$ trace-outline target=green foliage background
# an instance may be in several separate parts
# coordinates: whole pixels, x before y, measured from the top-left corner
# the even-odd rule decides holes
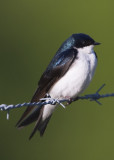
[[[108,84],[100,93],[109,93],[114,92],[114,87],[113,83],[114,77],[114,0],[97,0],[93,1],[89,0],[72,0],[68,1],[60,0],[7,0],[1,0],[0,3],[0,104],[4,103],[9,104],[15,104],[23,102],[29,102],[37,86],[37,81],[53,56],[63,41],[73,33],[77,33],[82,32],[90,35],[97,41],[102,43],[102,45],[96,47],[95,50],[98,55],[98,66],[93,80],[88,89],[83,94],[87,94],[93,93],[104,83]],[[43,138],[40,138],[38,132],[30,142],[28,139],[29,135],[34,125],[29,126],[21,130],[16,130],[15,125],[24,110],[24,106],[22,109],[17,109],[10,111],[10,120],[6,121],[6,112],[0,113],[0,160],[7,160],[11,159],[22,160],[34,160],[39,159],[43,160],[47,159],[52,160],[64,159],[67,160],[71,159],[84,160],[114,160],[114,98],[106,98],[100,101],[104,104],[101,106],[94,102],[84,101],[79,101],[72,104],[65,109],[58,107],[50,122]]]

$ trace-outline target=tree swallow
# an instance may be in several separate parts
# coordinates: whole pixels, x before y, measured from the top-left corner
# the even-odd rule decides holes
[[[97,65],[97,56],[93,49],[95,45],[99,45],[101,43],[96,42],[88,35],[81,33],[77,33],[79,34],[74,34],[67,39],[60,47],[59,49],[42,75],[38,83],[38,87],[31,101],[32,102],[37,102],[42,98],[46,97],[47,93],[53,98],[58,99],[64,99],[69,98],[67,99],[77,98],[87,87],[92,79],[93,76]],[[31,139],[34,134],[38,129],[41,137],[43,135],[49,121],[51,117],[53,112],[57,106],[58,105],[52,105],[48,104],[40,108],[37,106],[29,106],[25,111],[20,119],[17,124],[17,127],[20,128],[25,126],[35,121],[36,121],[35,127],[30,136],[29,139]]]

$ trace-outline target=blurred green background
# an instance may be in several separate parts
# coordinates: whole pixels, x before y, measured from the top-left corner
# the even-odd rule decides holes
[[[89,87],[84,93],[85,94],[95,93],[95,91],[104,83],[108,84],[100,93],[110,93],[114,92],[114,87],[113,83],[114,77],[114,22],[113,18],[114,12],[114,0],[97,0],[93,1],[89,0],[72,0],[68,1],[52,0],[1,0],[0,3],[0,82],[0,104],[4,103],[9,104],[14,104],[31,101],[30,100],[36,89],[38,81],[42,73],[61,44],[61,43],[73,33],[80,33],[80,32],[88,34],[97,41],[102,43],[102,45],[96,47],[95,50],[98,56],[98,66],[92,82]],[[71,160],[77,159],[78,160],[108,160],[106,159],[114,160],[114,98],[106,98],[99,101],[104,105],[100,106],[96,102],[85,101],[79,101],[72,104],[65,109],[58,107],[50,122],[43,138],[40,138],[39,133],[36,134],[30,142],[28,139],[29,135],[35,125],[33,124],[21,130],[16,130],[15,125],[25,108],[17,109],[10,111],[10,118],[8,122],[6,119],[6,112],[0,112],[0,160],[6,160],[13,159],[20,160],[52,159],[56,160],[60,159]]]

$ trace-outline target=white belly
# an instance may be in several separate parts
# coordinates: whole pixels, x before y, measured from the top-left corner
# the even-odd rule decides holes
[[[77,96],[85,90],[89,84],[93,76],[95,70],[96,64],[95,62],[93,66],[87,56],[86,59],[83,55],[81,58],[80,56],[78,60],[76,59],[65,75],[53,86],[49,92],[49,93],[52,97],[53,98],[62,98],[69,97],[73,98]],[[95,56],[93,55],[95,59],[96,60]]]
[[[78,59],[75,60],[65,75],[53,85],[49,92],[50,96],[53,98],[55,98],[64,99],[65,97],[74,98],[76,97],[86,89],[90,82],[92,78],[97,64],[97,60],[95,54],[80,54],[80,58],[79,56]],[[44,107],[43,118],[44,119],[50,115],[54,110],[56,106],[52,105],[47,105]]]

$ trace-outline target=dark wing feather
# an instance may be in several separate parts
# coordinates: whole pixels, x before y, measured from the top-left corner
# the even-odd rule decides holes
[[[57,81],[65,74],[73,62],[74,60],[77,56],[77,50],[75,49],[70,49],[68,50],[63,52],[55,55],[51,62],[50,63],[46,70],[41,77],[39,82],[38,85],[39,86],[34,95],[31,101],[32,102],[38,102],[40,98],[43,98],[53,85]],[[29,106],[25,111],[20,119],[17,124],[18,127],[21,127],[27,125],[31,123],[37,119],[39,119],[38,118],[40,114],[40,110],[38,106]]]

